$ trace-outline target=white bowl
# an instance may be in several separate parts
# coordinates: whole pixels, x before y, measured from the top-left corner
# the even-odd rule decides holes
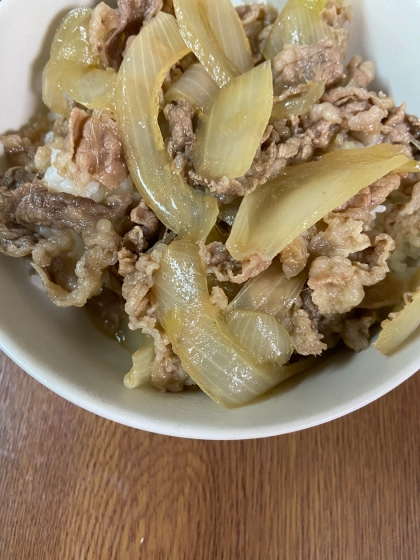
[[[126,352],[95,329],[82,309],[57,309],[31,280],[27,263],[0,255],[0,347],[17,363],[38,381],[68,400],[99,415],[136,428],[169,435],[205,439],[238,439],[271,436],[298,430],[328,421],[350,412],[376,399],[400,384],[420,368],[420,343],[414,334],[401,351],[387,359],[372,349],[356,355],[337,355],[313,371],[285,384],[266,399],[238,410],[230,411],[218,406],[202,393],[162,394],[151,388],[132,390],[125,389],[122,383],[123,376],[130,366],[130,359]],[[0,131],[17,129],[29,119],[40,105],[41,70],[46,61],[53,32],[64,13],[78,4],[91,5],[91,1],[47,0],[0,0]],[[350,53],[359,53],[376,62],[379,85],[395,96],[397,104],[406,100],[410,111],[420,113],[420,59],[414,54],[420,51],[420,38],[416,28],[420,17],[420,3],[416,0],[355,0],[353,34]],[[4,168],[4,158],[0,155],[0,161]]]

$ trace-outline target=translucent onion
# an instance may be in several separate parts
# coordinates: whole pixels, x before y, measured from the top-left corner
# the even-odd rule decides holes
[[[323,21],[318,12],[303,5],[303,3],[295,1],[287,5],[277,18],[263,49],[263,55],[267,60],[275,57],[282,49],[284,44],[309,45],[316,44],[321,40],[326,38],[335,41],[332,29]]]
[[[43,102],[53,111],[66,116],[70,115],[70,110],[65,98],[65,93],[77,102],[90,109],[106,110],[113,111],[114,92],[117,78],[115,71],[109,69],[105,70],[95,67],[99,62],[98,57],[93,56],[91,46],[89,42],[89,26],[92,10],[81,8],[77,8],[69,13],[62,22],[54,38],[50,54],[50,59],[43,73]]]
[[[419,173],[420,171],[420,161],[412,159],[411,159],[402,166],[396,170],[396,172],[401,173]]]
[[[69,95],[73,100],[89,109],[106,110],[111,112],[115,112],[114,99],[117,80],[117,74],[113,69],[109,68],[105,70],[94,68],[85,68],[78,66],[73,66],[68,68],[61,78],[61,84],[63,91]]]
[[[62,85],[62,81],[68,71],[72,71],[72,67],[79,69],[80,67],[71,63],[65,62],[57,63],[52,60],[50,60],[44,69],[42,79],[42,98],[43,102],[51,111],[67,117],[70,115],[70,109],[68,104],[67,104]]]
[[[385,320],[382,324],[382,330],[377,340],[373,345],[381,354],[389,355],[397,349],[417,328],[420,324],[420,287],[412,296],[411,301],[407,303],[401,311],[397,313],[394,318]]]
[[[236,78],[215,94],[209,106],[199,118],[193,157],[196,171],[201,175],[209,179],[223,177],[234,178],[244,175],[251,165],[270,117],[272,106],[273,93],[271,64],[267,62],[254,68],[248,72]]]
[[[70,11],[61,22],[53,40],[50,52],[50,58],[56,61],[63,60],[73,62],[79,65],[92,66],[96,64],[96,59],[93,55],[89,41],[89,23],[92,12],[92,9],[84,8],[77,8]]]
[[[361,149],[335,151],[326,155],[319,161],[288,167],[273,180],[261,186],[243,199],[226,246],[234,258],[241,261],[253,254],[257,254],[265,260],[274,258],[286,245],[332,210],[343,204],[363,188],[410,161],[403,153],[403,148],[396,145],[383,144]]]
[[[145,200],[165,226],[183,237],[197,240],[206,238],[217,219],[218,207],[216,199],[188,186],[184,181],[167,152],[158,123],[159,105],[159,90],[166,74],[172,65],[189,52],[181,36],[175,18],[165,13],[161,12],[147,24],[133,42],[119,70],[116,97],[117,117],[123,140],[126,157],[132,178]]]
[[[214,37],[217,42],[221,47],[227,58],[234,63],[237,68],[243,73],[253,68],[254,64],[250,44],[241,21],[235,9],[232,5],[231,0],[212,0],[210,3],[206,0],[208,21]]]
[[[250,46],[240,19],[230,0],[190,0],[174,0],[174,6],[176,15],[184,41],[197,57],[219,87],[225,85],[228,81],[253,67],[253,61]]]
[[[180,357],[183,367],[204,392],[208,394],[215,402],[229,408],[233,408],[246,404],[267,391],[289,376],[286,368],[278,367],[274,368],[269,365],[259,364],[256,358],[239,345],[222,327],[213,306],[206,304],[198,309],[188,308],[181,311],[175,310],[170,313],[165,323],[165,330],[172,344],[175,353]]]
[[[201,63],[197,63],[190,66],[181,76],[177,81],[173,83],[165,95],[165,102],[168,103],[182,99],[186,99],[196,109],[202,110],[209,101],[212,96],[218,91],[218,87]]]
[[[298,275],[288,280],[283,272],[279,259],[275,259],[268,269],[257,276],[248,280],[237,295],[231,302],[226,311],[229,312],[233,310],[249,310],[264,311],[272,315],[281,321],[292,306],[299,295],[307,279],[307,274],[304,270]]]
[[[256,357],[259,362],[263,363],[268,362],[280,366],[288,362],[293,351],[290,341],[290,337],[288,332],[275,317],[267,313],[259,311],[233,310],[225,315],[226,322],[229,330],[243,348],[247,348]]]
[[[316,82],[309,82],[307,85],[305,90],[299,95],[289,97],[283,100],[274,103],[271,115],[271,118],[280,119],[287,118],[291,116],[299,116],[304,114],[309,111],[312,106],[321,98],[325,90],[325,82],[321,81]]]
[[[132,356],[133,366],[129,372],[124,376],[124,385],[128,388],[132,389],[138,387],[150,379],[152,364],[155,358],[153,337],[145,335],[143,344]]]
[[[182,309],[195,304],[199,301],[208,299],[208,291],[205,273],[197,246],[191,242],[179,240],[174,240],[167,248],[162,257],[159,268],[156,272],[154,278],[154,285],[151,292],[158,319],[163,326],[168,313],[174,309]]]
[[[289,366],[274,366],[268,363],[261,364],[256,356],[238,342],[243,326],[237,325],[231,333],[224,318],[216,307],[211,305],[207,289],[205,271],[200,258],[198,247],[192,242],[176,240],[168,246],[162,257],[159,270],[155,273],[155,283],[152,290],[152,296],[157,312],[158,317],[176,353],[180,358],[184,368],[201,389],[219,404],[228,407],[240,406],[254,399],[294,373]]]

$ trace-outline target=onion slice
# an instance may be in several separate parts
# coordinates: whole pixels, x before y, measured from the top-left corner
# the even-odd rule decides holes
[[[233,408],[246,404],[275,386],[289,376],[287,368],[280,367],[274,368],[272,366],[258,363],[255,357],[236,342],[226,331],[219,320],[214,307],[208,304],[203,304],[199,309],[192,307],[181,310],[175,310],[170,313],[165,323],[165,331],[171,342],[174,350],[181,360],[183,367],[204,392],[210,396],[215,402],[229,408]]]
[[[174,0],[174,6],[176,15],[184,41],[197,57],[219,87],[225,85],[228,81],[253,67],[253,61],[250,46],[238,14],[229,0],[183,0]]]
[[[256,253],[265,260],[273,259],[286,245],[332,210],[343,204],[363,188],[410,161],[402,152],[404,148],[396,145],[383,144],[360,149],[335,151],[326,155],[319,161],[288,167],[273,180],[268,182],[243,199],[226,245],[231,255],[236,259],[241,261]]]
[[[70,115],[70,109],[66,101],[65,93],[75,101],[89,109],[114,111],[114,94],[117,78],[116,72],[110,69],[105,70],[96,67],[99,63],[99,58],[93,55],[89,39],[89,26],[92,10],[84,8],[78,8],[71,11],[63,20],[54,38],[50,53],[50,59],[43,72],[43,102],[53,111],[66,116]]]
[[[287,118],[291,116],[299,116],[304,114],[309,111],[312,106],[321,98],[325,90],[325,81],[319,81],[317,82],[309,82],[302,93],[298,95],[288,97],[285,99],[274,103],[271,115],[271,119],[280,119]]]
[[[191,65],[181,76],[178,80],[171,85],[165,95],[165,101],[167,104],[181,99],[185,99],[197,110],[202,110],[206,105],[214,94],[218,91],[218,87],[201,63],[197,63]]]
[[[247,310],[264,311],[272,315],[281,321],[286,315],[288,311],[292,306],[299,295],[307,279],[307,274],[304,270],[299,274],[291,279],[287,279],[283,271],[279,259],[275,259],[268,269],[257,276],[247,281],[240,291],[228,306],[226,312],[237,310]]]
[[[240,341],[242,336],[249,338],[249,332],[244,334],[244,326],[243,321],[230,329],[226,319],[215,306],[211,305],[208,293],[205,271],[199,255],[198,246],[190,241],[175,240],[167,248],[162,256],[160,267],[156,272],[152,295],[158,318],[184,368],[201,389],[219,404],[231,408],[245,404],[292,375],[296,371],[290,366],[274,366],[267,361],[262,363],[263,355],[258,356],[248,349],[243,347]],[[268,356],[273,357],[273,350]]]
[[[420,161],[412,159],[411,159],[402,166],[395,171],[398,173],[419,173],[420,171]]]
[[[411,300],[406,304],[402,310],[395,314],[395,316],[382,322],[382,330],[377,340],[373,345],[378,351],[385,355],[389,355],[395,351],[417,328],[420,324],[420,286],[411,296]]]
[[[226,314],[225,317],[229,330],[243,348],[247,348],[257,359],[261,363],[272,363],[270,364],[281,366],[288,362],[293,351],[288,331],[284,328],[276,318],[269,314],[261,311],[239,310],[233,310]]]
[[[160,267],[156,272],[154,278],[154,285],[151,292],[158,319],[163,326],[170,311],[174,309],[183,309],[209,297],[205,273],[198,248],[195,244],[188,241],[174,240],[166,249],[160,261]]]
[[[196,240],[205,239],[216,221],[218,212],[218,207],[216,199],[188,186],[184,181],[167,152],[158,123],[159,105],[159,90],[166,74],[172,65],[189,52],[181,36],[175,19],[171,15],[161,12],[141,30],[132,44],[119,70],[116,97],[117,116],[129,169],[135,184],[145,200],[165,226],[183,237]]]
[[[132,389],[138,387],[150,379],[152,365],[155,355],[153,338],[149,336],[145,335],[143,344],[140,349],[135,352],[132,356],[133,366],[129,372],[124,376],[124,385],[128,388]]]
[[[93,56],[89,39],[89,24],[92,13],[92,9],[84,8],[77,8],[70,11],[61,22],[59,27],[55,34],[50,51],[50,58],[56,61],[64,60],[76,63],[79,65],[92,66],[96,64],[97,58]]]
[[[105,70],[94,68],[86,68],[79,66],[67,67],[61,78],[61,84],[63,91],[69,95],[73,100],[89,109],[102,110],[106,110],[110,112],[115,112],[114,100],[115,90],[117,82],[117,74],[114,70],[109,68]]]
[[[310,45],[318,43],[322,39],[329,39],[335,42],[333,31],[320,16],[320,11],[316,7],[318,3],[302,2],[297,0],[288,3],[278,16],[273,25],[272,29],[268,38],[264,45],[263,54],[266,59],[272,59],[280,52],[285,44]]]
[[[193,156],[196,172],[209,179],[222,177],[235,178],[243,175],[247,172],[251,165],[270,117],[272,108],[273,91],[271,67],[269,62],[265,62],[233,80],[215,94],[208,107],[199,118]]]

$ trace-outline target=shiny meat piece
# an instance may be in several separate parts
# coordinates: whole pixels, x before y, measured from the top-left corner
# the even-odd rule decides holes
[[[351,214],[349,215],[332,212],[323,218],[328,227],[323,231],[321,231],[311,238],[309,245],[309,251],[314,256],[326,256],[330,257],[337,256],[347,257],[351,253],[361,252],[371,246],[371,242],[368,236],[363,232],[365,224],[360,220],[355,220]]]
[[[152,365],[151,379],[151,383],[156,387],[163,392],[180,392],[186,387],[195,385],[195,383],[189,376],[182,367],[181,361],[174,353],[168,338],[165,333],[157,323],[152,307],[147,314],[139,322],[139,326],[144,334],[151,336],[154,341],[154,345],[155,359]]]
[[[261,3],[252,3],[254,4],[238,6],[236,10],[240,18],[251,47],[255,65],[264,60],[261,52],[264,41],[268,36],[272,26],[277,16],[277,10],[273,7],[267,4]]]
[[[85,246],[85,252],[76,265],[75,270],[77,281],[74,289],[69,291],[54,282],[50,277],[49,270],[34,260],[33,266],[40,275],[47,294],[54,304],[60,307],[66,307],[73,306],[80,307],[84,306],[89,298],[99,294],[102,286],[102,277],[105,270],[116,263],[118,258],[118,252],[121,246],[121,238],[115,231],[110,221],[103,219],[99,219],[92,230],[85,230],[82,235]],[[52,259],[62,253],[68,251],[68,247],[61,247],[59,242],[54,247],[54,239],[50,239],[46,242]],[[62,234],[58,233],[55,239]]]
[[[331,87],[342,79],[343,71],[343,66],[341,62],[339,51],[335,48],[332,41],[327,39],[323,39],[316,44],[307,46],[299,45],[285,45],[282,51],[275,56],[274,61],[274,90],[276,94],[285,87],[296,86],[303,82],[315,79],[324,81],[327,88]]]
[[[35,154],[37,149],[43,142],[45,135],[49,131],[50,124],[46,116],[42,116],[32,125],[26,126],[18,133],[9,134],[0,136],[0,140],[3,144],[5,152],[8,158],[9,162],[12,166],[33,166]]]
[[[94,180],[98,181],[110,190],[117,189],[122,181],[127,177],[128,171],[124,160],[122,144],[120,137],[117,122],[106,112],[102,112],[99,116],[95,113],[91,116],[82,109],[74,108],[71,113],[69,121],[69,130],[64,145],[64,153],[59,156],[65,166],[65,155],[74,163],[77,169],[87,176],[87,181]],[[64,169],[63,176],[71,177],[69,171],[73,174],[78,172],[70,167],[68,170]]]
[[[351,6],[342,6],[341,3],[336,0],[328,0],[324,9],[321,15],[324,20],[332,29],[337,47],[341,54],[343,59],[346,59],[347,49],[347,44],[349,36],[348,30],[343,27],[346,23],[351,21]]]
[[[160,225],[158,219],[152,210],[148,207],[146,203],[142,200],[131,212],[130,219],[133,223],[138,224],[142,228],[145,239],[149,240],[156,236],[159,230]]]
[[[317,327],[317,322],[310,319],[308,313],[303,309],[294,309],[292,313],[292,319],[293,329],[290,338],[291,342],[297,353],[304,356],[321,354],[323,350],[327,350],[327,345],[322,342],[323,335],[318,332]]]
[[[347,66],[347,77],[349,81],[354,80],[361,88],[365,88],[374,80],[375,76],[375,68],[374,64],[370,61],[364,61],[360,56],[356,55],[357,56],[353,56]]]
[[[128,38],[138,34],[143,24],[147,22],[159,12],[163,6],[162,0],[118,0],[118,8],[114,11],[102,2],[94,9],[90,26],[90,39],[94,52],[99,54],[104,64],[109,67],[118,70],[121,63]],[[168,11],[172,8],[167,2],[164,3]]]
[[[167,105],[164,110],[164,115],[169,124],[170,134],[170,138],[168,142],[168,151],[172,156],[179,152],[190,152],[192,148],[192,144],[196,138],[193,129],[192,120],[194,116],[194,109],[188,101],[182,99],[177,103],[171,103]]]
[[[364,286],[372,286],[383,280],[389,271],[387,261],[395,247],[394,241],[386,234],[377,234],[371,242],[373,250],[364,256],[365,262],[353,261],[343,256],[322,256],[315,259],[310,266],[308,281],[308,286],[313,290],[312,299],[319,309],[320,313],[324,315],[339,313],[346,313],[361,303],[365,295]]]
[[[236,260],[231,256],[224,243],[216,241],[206,245],[201,241],[199,254],[204,265],[205,265],[207,274],[213,274],[218,281],[225,282],[231,282],[235,284],[240,284],[245,282],[249,279],[256,276],[268,268],[272,261],[264,261],[259,255],[252,255],[244,261],[242,263]]]
[[[40,238],[38,234],[19,224],[16,219],[16,210],[23,197],[29,192],[30,184],[11,191],[6,187],[0,187],[0,252],[13,257],[22,257],[31,255],[33,249]]]
[[[36,174],[32,173],[22,166],[16,166],[8,169],[4,175],[0,177],[0,187],[6,187],[10,190],[14,190],[27,183],[31,183],[37,178]]]
[[[154,273],[159,269],[159,265],[165,245],[159,243],[156,248],[149,253],[141,254],[135,264],[134,269],[125,276],[122,288],[122,294],[126,302],[125,308],[126,312],[129,317],[129,327],[134,330],[140,328],[140,322],[144,316],[150,302],[148,294],[154,283]],[[120,252],[120,259],[126,259],[129,255],[125,252]],[[124,261],[123,266],[125,267],[128,263]]]
[[[5,225],[0,224],[0,252],[8,256],[19,258],[31,255],[34,248],[40,239],[39,235],[25,228],[14,227],[10,228],[3,226]]]
[[[405,201],[394,205],[390,212],[385,219],[384,230],[387,233],[395,240],[397,246],[409,237],[410,235],[417,236],[420,230],[420,181],[414,185],[410,198],[407,196]]]
[[[71,230],[79,234],[92,230],[99,219],[104,219],[112,221],[114,217],[112,211],[102,205],[84,197],[76,197],[67,193],[50,193],[43,185],[36,184],[17,188],[13,193],[20,194],[21,189],[25,189],[15,211],[15,221],[22,226],[34,226],[52,228],[59,230]]]

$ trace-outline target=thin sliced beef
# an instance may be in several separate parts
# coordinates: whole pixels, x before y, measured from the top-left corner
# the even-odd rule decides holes
[[[64,144],[64,149],[57,157],[55,165],[62,176],[71,179],[78,185],[85,186],[92,180],[100,182],[109,190],[117,189],[121,183],[129,174],[124,160],[122,143],[120,137],[117,123],[111,115],[104,111],[99,115],[95,113],[91,115],[79,108],[73,108],[69,119],[68,132]]]
[[[102,61],[105,65],[114,69],[118,70],[122,61],[124,52],[128,38],[138,34],[142,26],[155,16],[164,6],[167,12],[172,10],[172,5],[167,0],[164,5],[163,0],[118,0],[118,7],[115,11],[102,2],[94,9],[90,27],[90,39],[94,52],[100,55]]]

